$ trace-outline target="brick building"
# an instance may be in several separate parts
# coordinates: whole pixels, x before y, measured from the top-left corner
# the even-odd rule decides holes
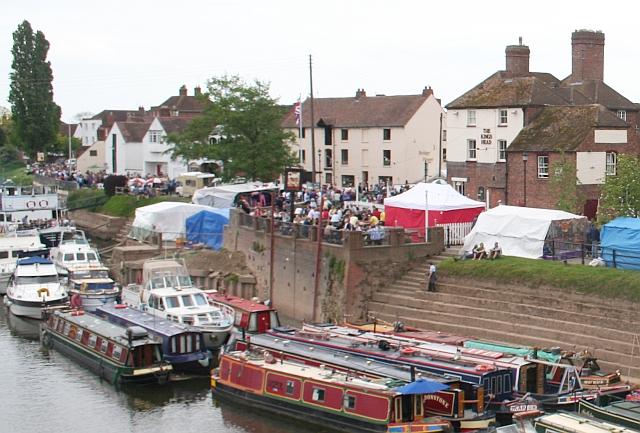
[[[554,208],[557,198],[549,193],[549,181],[554,164],[562,158],[562,153],[575,163],[580,185],[588,200],[583,211],[591,218],[595,215],[600,186],[606,175],[614,175],[618,153],[638,152],[638,106],[604,83],[604,33],[580,29],[572,34],[572,74],[561,81],[549,73],[529,72],[529,48],[522,44],[506,47],[506,70],[497,72],[463,95],[447,105],[448,165],[448,180],[462,193],[476,199],[489,200],[490,206],[495,206],[499,200],[511,205],[526,205],[530,207]]]

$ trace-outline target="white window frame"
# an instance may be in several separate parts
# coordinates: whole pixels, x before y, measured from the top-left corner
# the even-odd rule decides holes
[[[162,131],[149,131],[149,142],[154,143],[161,143],[162,139]]]
[[[349,161],[349,154],[348,149],[341,149],[341,165],[348,165]],[[346,155],[346,159],[345,157]]]
[[[477,141],[474,139],[468,139],[467,142],[467,155],[469,160],[476,160],[477,158]]]
[[[543,179],[549,178],[549,156],[547,155],[538,155],[537,160],[537,166],[538,178]]]
[[[497,139],[498,147],[498,160],[501,161],[506,161],[507,140],[499,139],[498,141]]]
[[[507,125],[508,121],[508,110],[506,109],[500,109],[499,112],[499,124],[502,125]]]
[[[617,113],[617,118],[618,116],[621,120],[626,121],[627,119],[627,114],[626,110],[618,110]]]
[[[605,175],[610,176],[615,176],[617,172],[617,154],[614,152],[607,152],[606,155],[606,166]]]
[[[476,126],[476,114],[477,114],[475,109],[471,110],[468,110],[467,113],[467,126]]]
[[[305,149],[300,149],[299,152],[299,162],[302,163],[306,163],[306,153]]]

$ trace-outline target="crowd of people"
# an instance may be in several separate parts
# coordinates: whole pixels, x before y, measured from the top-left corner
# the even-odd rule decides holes
[[[39,175],[61,181],[77,182],[80,187],[97,187],[103,183],[108,174],[104,170],[96,171],[88,170],[84,173],[69,166],[69,164],[61,163],[35,163],[27,167],[27,172],[34,175]]]

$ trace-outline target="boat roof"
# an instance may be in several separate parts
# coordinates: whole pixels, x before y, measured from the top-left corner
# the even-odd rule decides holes
[[[96,308],[96,315],[104,315],[118,318],[124,320],[133,325],[141,326],[150,332],[158,334],[164,337],[170,337],[176,335],[183,334],[187,332],[194,333],[201,333],[201,331],[193,327],[181,324],[149,314],[140,310],[121,305],[109,304]]]
[[[97,335],[119,342],[120,344],[129,345],[129,340],[126,334],[127,328],[110,322],[95,315],[88,313],[75,316],[71,314],[71,311],[59,311],[52,313],[68,321],[84,328]],[[151,344],[161,344],[150,337],[131,339],[131,346],[135,347],[137,346]]]
[[[20,236],[8,235],[0,236],[0,250],[23,249],[41,249],[46,247],[41,241],[39,235],[33,235],[31,234],[26,236]]]
[[[236,296],[217,293],[206,293],[211,300],[230,306],[235,310],[244,310],[250,312],[277,311],[272,307],[268,306],[263,303],[250,299],[246,299]]]
[[[637,433],[637,430],[626,428],[621,426],[572,413],[559,412],[554,414],[544,415],[536,419],[535,424],[540,423],[552,426],[561,431],[579,433]]]
[[[31,265],[40,264],[44,265],[49,264],[54,264],[51,260],[43,258],[36,256],[32,256],[34,257],[30,257],[23,259],[19,260],[18,263],[19,266]]]

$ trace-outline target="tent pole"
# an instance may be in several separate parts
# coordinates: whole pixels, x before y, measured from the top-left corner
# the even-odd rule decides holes
[[[425,241],[429,243],[429,219],[428,200],[428,190],[425,190]]]

